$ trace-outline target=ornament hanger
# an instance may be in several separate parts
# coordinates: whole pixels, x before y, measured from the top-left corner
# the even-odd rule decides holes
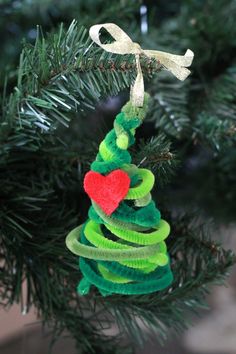
[[[135,81],[130,90],[130,100],[135,107],[142,107],[144,100],[144,82],[143,75],[140,63],[140,56],[145,55],[146,57],[153,58],[180,80],[183,81],[189,76],[190,72],[187,68],[191,65],[194,55],[194,54],[189,48],[186,52],[184,56],[171,54],[166,52],[151,50],[143,50],[140,45],[132,40],[118,25],[111,23],[104,24],[100,24],[94,25],[90,28],[89,32],[91,39],[103,49],[108,52],[119,54],[135,54],[137,74]],[[101,28],[106,29],[110,35],[114,38],[115,42],[108,44],[102,44],[99,37]]]

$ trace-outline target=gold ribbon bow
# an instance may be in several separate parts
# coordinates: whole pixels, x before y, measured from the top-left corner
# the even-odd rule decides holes
[[[142,71],[140,63],[140,55],[142,54],[155,59],[181,81],[185,80],[191,72],[186,67],[190,67],[194,56],[194,54],[189,48],[186,52],[184,56],[172,54],[160,51],[150,50],[143,50],[138,43],[133,42],[129,36],[118,26],[112,23],[107,23],[105,24],[98,24],[91,27],[89,31],[90,36],[93,41],[106,51],[117,54],[134,54],[136,59],[137,75],[134,83],[131,89],[131,94],[130,92],[131,99],[134,105],[139,107],[143,105],[144,97],[144,83]],[[112,44],[102,44],[100,40],[99,35],[101,28],[105,28],[115,40]]]

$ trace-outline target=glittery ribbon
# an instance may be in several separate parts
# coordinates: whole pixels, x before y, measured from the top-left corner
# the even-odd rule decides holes
[[[129,36],[118,26],[112,23],[107,23],[105,24],[98,24],[91,27],[89,33],[92,40],[107,52],[118,54],[134,54],[136,62],[137,74],[135,81],[131,88],[130,94],[130,98],[135,107],[143,107],[144,95],[144,81],[140,61],[140,56],[143,55],[156,60],[164,67],[180,80],[182,81],[186,79],[190,73],[190,70],[186,69],[191,65],[194,54],[189,48],[186,52],[184,56],[171,54],[166,52],[151,50],[143,50],[138,43],[133,42]],[[102,28],[106,29],[115,41],[109,44],[105,44],[101,43],[99,36],[100,31]]]

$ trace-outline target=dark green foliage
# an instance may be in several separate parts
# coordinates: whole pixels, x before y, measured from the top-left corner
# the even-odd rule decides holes
[[[141,140],[134,154],[133,162],[138,166],[151,169],[156,176],[158,184],[162,185],[168,183],[173,175],[178,164],[177,156],[171,151],[171,144],[163,134],[162,134],[151,137],[150,141]]]
[[[195,62],[194,66],[200,76],[202,74],[212,77],[223,70],[232,60],[236,44],[235,38],[236,34],[236,29],[234,25],[234,20],[236,12],[236,4],[235,0],[217,0],[219,1],[209,0],[206,1],[202,0],[186,0],[182,2],[187,6],[182,6],[182,15],[179,19],[180,30],[180,34],[184,35],[192,49],[198,56],[198,58]]]
[[[188,107],[188,97],[189,81],[183,82],[177,81],[176,78],[171,77],[170,74],[163,75],[163,73],[157,79],[153,80],[152,88],[153,94],[153,103],[150,110],[150,121],[155,121],[155,127],[159,129],[169,135],[176,138],[180,138],[187,133],[190,123]]]
[[[79,353],[127,353],[120,346],[122,335],[127,333],[132,341],[143,342],[144,332],[136,318],[140,317],[147,328],[158,333],[160,342],[168,336],[169,328],[179,332],[188,324],[187,311],[196,312],[203,306],[209,283],[221,282],[236,259],[230,251],[225,251],[210,240],[210,231],[191,222],[193,217],[173,217],[170,205],[174,205],[174,215],[178,204],[186,212],[185,200],[192,201],[194,208],[207,205],[207,213],[225,221],[235,219],[236,176],[235,133],[235,92],[236,0],[205,0],[159,1],[148,4],[149,18],[149,35],[139,35],[139,1],[52,1],[0,1],[0,36],[1,40],[0,81],[1,96],[0,134],[0,301],[4,305],[20,302],[24,312],[34,303],[45,323],[52,325],[55,339],[66,330],[76,339]],[[175,281],[171,289],[158,295],[129,297],[117,296],[102,298],[96,291],[84,301],[74,293],[78,280],[77,259],[66,249],[64,239],[70,229],[86,219],[89,202],[82,189],[83,176],[97,153],[98,144],[108,131],[119,108],[104,119],[96,104],[101,100],[129,88],[136,74],[134,56],[121,56],[105,53],[95,45],[91,44],[86,27],[99,22],[115,22],[128,32],[133,40],[140,42],[144,49],[156,49],[182,54],[190,47],[195,53],[191,76],[183,84],[168,73],[159,74],[160,65],[142,56],[141,64],[152,101],[147,121],[138,132],[138,143],[132,151],[134,162],[155,172],[159,204],[168,210],[166,217],[172,228],[172,235],[168,247],[171,251]],[[105,336],[101,329],[110,327],[114,320],[119,324],[119,334],[113,337]],[[22,282],[25,278],[28,292],[23,297]]]
[[[221,150],[225,147],[235,147],[236,139],[236,93],[235,89],[236,75],[236,68],[234,65],[225,71],[227,72],[222,74],[211,82],[209,86],[205,88],[206,94],[205,92],[206,98],[202,110],[197,117],[196,124],[196,135],[204,139],[217,150]]]

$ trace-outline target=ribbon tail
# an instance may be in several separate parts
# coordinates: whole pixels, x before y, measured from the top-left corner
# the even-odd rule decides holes
[[[188,49],[185,54],[184,56],[185,60],[185,65],[183,66],[187,67],[191,66],[194,56],[193,50],[192,52],[190,49]]]
[[[171,54],[169,53],[159,51],[145,50],[144,53],[146,55],[154,58],[158,61],[168,70],[176,77],[180,80],[183,81],[188,77],[191,72],[186,68],[191,65],[194,55],[192,51],[188,49],[185,54],[184,56]]]
[[[171,54],[166,52],[150,50],[144,50],[143,53],[149,57],[152,57],[161,62],[161,63],[165,61],[165,60],[169,60],[180,66],[185,67],[189,67],[192,63],[194,55],[194,54],[189,48],[184,55],[179,55]]]
[[[131,101],[135,107],[141,107],[143,106],[144,98],[144,81],[141,67],[139,57],[139,55],[135,55],[137,71],[137,75],[134,83],[131,87],[130,92],[130,97]]]
[[[173,66],[170,68],[167,67],[168,71],[169,71],[177,78],[181,81],[183,81],[190,75],[191,71],[188,69],[183,67],[179,68],[180,67],[173,67]]]
[[[174,62],[176,64],[182,67],[189,67],[192,63],[194,55],[194,54],[189,48],[184,55],[185,56],[172,54],[168,53],[165,53],[163,52],[164,55],[163,56],[161,51],[160,53],[160,57],[165,58],[165,57],[170,60]]]
[[[185,67],[180,66],[180,65],[173,61],[168,58],[166,58],[160,61],[163,66],[169,71],[177,78],[181,81],[183,81],[188,77],[191,72],[190,70]]]

